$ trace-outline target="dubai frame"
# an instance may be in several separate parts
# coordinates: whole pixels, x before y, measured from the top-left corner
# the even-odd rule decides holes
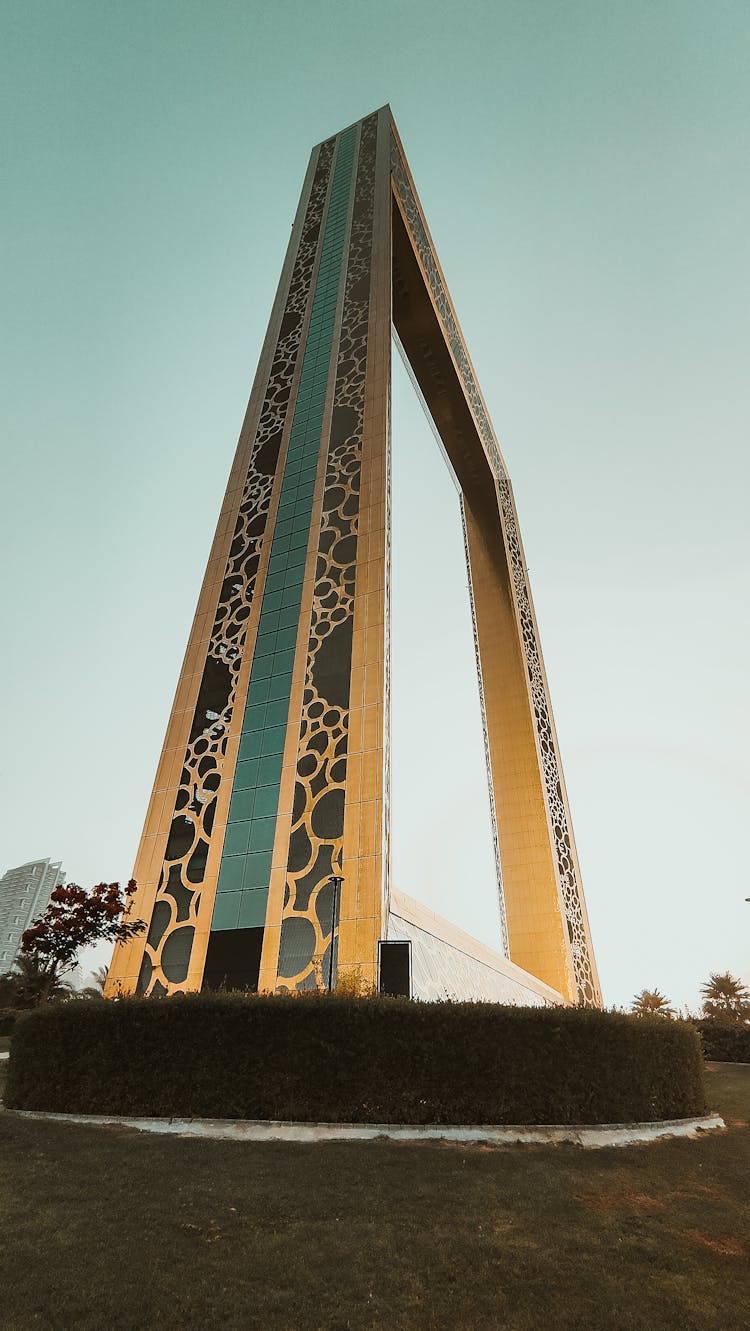
[[[600,1006],[601,1000],[559,752],[510,481],[439,266],[390,110],[387,105],[313,149],[187,647],[137,858],[135,914],[148,922],[148,933],[115,950],[105,993],[156,994],[221,986],[266,990],[309,988],[349,971],[375,983],[384,939],[410,947],[412,994],[538,1003],[562,1000]],[[502,951],[493,952],[398,892],[390,885],[389,665],[391,330],[394,326],[460,487],[504,942]]]

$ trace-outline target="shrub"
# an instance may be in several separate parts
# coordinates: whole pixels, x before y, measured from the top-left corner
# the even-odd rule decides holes
[[[19,1010],[14,1008],[0,1008],[0,1036],[8,1036],[12,1034],[17,1020],[21,1014]]]
[[[694,1023],[701,1034],[704,1056],[708,1061],[721,1061],[750,1063],[750,1027],[725,1023],[715,1020],[705,1020]]]
[[[480,1003],[417,1003],[405,999],[357,998],[312,994],[303,996],[188,995],[162,1000],[125,999],[111,1004],[81,1002],[35,1010],[19,1024],[13,1043],[6,1100],[8,1107],[70,1112],[353,1122],[452,1123],[578,1123],[638,1121],[692,1116],[706,1111],[699,1040],[690,1026],[663,1019],[579,1009],[520,1008]]]
[[[6,1103],[13,1108],[88,1113],[179,1115],[186,1117],[269,1118],[338,1122],[526,1123],[617,1122],[686,1117],[705,1111],[698,1037],[688,1026],[664,1019],[578,1009],[506,1008],[492,1004],[423,1004],[390,998],[354,998],[318,994],[248,998],[225,993],[164,999],[52,1005],[34,1011],[15,1029]]]

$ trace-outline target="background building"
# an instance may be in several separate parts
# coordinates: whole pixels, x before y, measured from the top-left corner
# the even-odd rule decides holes
[[[19,951],[21,935],[45,910],[53,890],[65,882],[65,875],[61,868],[61,863],[44,859],[30,862],[8,870],[0,880],[0,974],[10,969]]]
[[[106,991],[158,994],[210,986],[272,990],[335,985],[337,968],[375,982],[381,943],[409,945],[423,996],[490,997],[514,987],[520,1001],[559,999],[597,1005],[601,1000],[555,728],[510,481],[447,290],[389,107],[384,107],[313,150],[177,689],[134,873],[139,889],[134,912],[149,923],[148,934],[115,949]],[[455,479],[472,610],[504,955],[481,948],[401,894],[396,904],[391,882],[390,609],[390,430],[392,329],[400,342]],[[459,819],[440,835],[461,836]]]

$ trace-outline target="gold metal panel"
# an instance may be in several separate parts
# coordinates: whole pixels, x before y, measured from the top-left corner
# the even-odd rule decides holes
[[[308,664],[309,642],[313,607],[327,465],[327,450],[321,446],[317,466],[295,652],[282,774],[282,784],[273,853],[273,872],[279,870],[269,892],[258,986],[260,992],[272,992],[276,989],[283,917],[295,788],[300,750],[300,735],[304,712],[304,696]],[[320,438],[326,440],[330,431],[335,379],[335,355],[331,354]],[[343,290],[339,290],[332,346],[336,348],[340,331]]]
[[[504,896],[511,957],[519,965],[574,1002],[576,995],[574,977],[566,943],[562,905],[556,876],[526,683],[525,667],[518,639],[517,624],[511,598],[505,554],[498,526],[494,547],[489,546],[477,522],[467,508],[465,516],[472,585],[480,653],[485,712],[499,840],[501,848]]]
[[[493,556],[493,579],[486,576],[475,602],[475,628],[486,707],[488,692],[498,702],[497,672],[510,671],[519,686],[503,722],[496,719],[506,704],[492,705],[493,724],[485,717],[485,735],[505,883],[505,903],[512,954],[522,949],[530,970],[570,997],[596,1006],[601,1000],[550,701],[510,483],[397,135],[394,127],[392,157],[394,277],[394,324],[462,490],[464,510],[471,516],[470,563],[477,558],[479,535]],[[508,591],[503,645],[493,639],[504,588]],[[509,761],[497,727],[506,726],[513,733],[516,751]],[[500,808],[506,830],[500,829]]]
[[[383,686],[387,648],[383,589],[387,580],[388,547],[385,517],[389,492],[390,371],[390,291],[391,245],[388,144],[390,117],[387,107],[379,115],[375,176],[367,356],[363,426],[361,479],[354,609],[354,623],[348,749],[348,770],[344,828],[342,918],[356,922],[356,927],[339,930],[338,972],[354,971],[366,984],[376,982],[377,942],[384,932],[388,876],[388,846],[383,827],[383,796],[388,784],[387,705]]]
[[[318,151],[312,154],[279,285],[215,535],[169,723],[155,788],[174,787],[180,780],[183,765],[190,750],[190,734],[233,538],[247,490],[250,461],[267,395],[267,385],[282,342],[283,322],[295,267],[299,265],[309,203],[314,191]],[[153,950],[150,955],[156,978],[163,992],[175,988],[200,988],[233,774],[237,747],[231,743],[241,722],[252,655],[252,644],[242,655],[230,725],[231,735],[217,764],[221,777],[214,813],[214,832],[208,838],[208,855],[200,891],[191,893],[190,922],[195,931],[186,980],[176,987],[160,969]],[[139,888],[134,904],[134,915],[152,921],[170,827],[161,824],[156,851],[143,838],[133,873]],[[105,994],[134,991],[148,942],[143,936],[125,947],[115,947]],[[281,473],[279,468],[269,507],[269,528],[259,554],[268,561]],[[304,332],[309,314],[312,280],[304,297],[304,320],[300,332],[300,345],[304,346]],[[251,603],[252,633],[256,630],[261,596]],[[313,267],[320,247],[322,225],[310,253]],[[301,355],[296,355],[292,376],[295,387],[301,367]],[[170,929],[161,937],[160,946],[178,923],[172,914]],[[282,446],[287,443],[289,420]],[[177,710],[178,700],[186,705]]]
[[[388,107],[358,124],[343,261],[299,618],[260,975],[260,988],[311,980],[310,964],[297,977],[278,978],[286,920],[305,918],[314,928],[319,950],[331,942],[315,906],[325,880],[295,892],[306,871],[293,870],[295,783],[307,790],[305,825],[314,843],[310,809],[322,792],[305,785],[303,736],[310,737],[309,699],[315,692],[314,661],[324,637],[321,587],[331,542],[355,537],[356,555],[341,557],[339,606],[352,621],[348,707],[331,710],[330,741],[321,770],[329,774],[347,737],[342,833],[318,838],[343,876],[338,935],[338,974],[353,970],[366,982],[376,979],[377,941],[386,934],[390,885],[390,440],[391,330],[393,321],[460,485],[501,896],[512,960],[566,1000],[601,1002],[554,724],[510,483]],[[248,464],[285,304],[318,150],[314,150],[259,369],[222,508],[171,714],[135,870],[139,885],[136,913],[151,919],[178,792],[186,790],[183,765],[236,525],[247,490]],[[291,389],[237,685],[199,908],[191,907],[195,936],[185,988],[200,988],[257,627],[302,356],[300,350]],[[107,992],[134,988],[145,946],[140,939],[116,951]],[[307,328],[325,224],[324,207],[304,323]],[[362,423],[334,433],[337,406]],[[333,494],[343,486],[357,517]],[[343,568],[353,569],[353,592],[344,589]]]

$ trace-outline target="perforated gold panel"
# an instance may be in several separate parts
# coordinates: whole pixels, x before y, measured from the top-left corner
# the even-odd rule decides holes
[[[376,979],[377,941],[387,934],[390,873],[389,674],[391,326],[396,329],[460,484],[501,905],[510,959],[568,1000],[601,1003],[555,731],[511,486],[387,106],[315,149],[198,609],[135,869],[141,892],[135,909],[149,921],[149,936],[117,951],[108,987],[159,993],[202,986],[206,949],[242,957],[244,913],[267,899],[264,921],[250,921],[260,969],[248,966],[243,987],[305,989],[354,969],[363,982]],[[249,731],[253,692],[242,720],[260,623],[281,623],[285,594],[275,590],[293,522],[290,488],[306,502],[304,571],[298,573],[294,648],[268,648],[290,659],[283,740],[276,738],[278,795],[266,884],[247,878],[257,835],[266,835],[271,785],[263,787],[264,817],[246,793],[274,733],[271,722]],[[316,410],[312,483],[291,486],[293,450]],[[332,871],[344,877],[338,913],[331,883]]]

